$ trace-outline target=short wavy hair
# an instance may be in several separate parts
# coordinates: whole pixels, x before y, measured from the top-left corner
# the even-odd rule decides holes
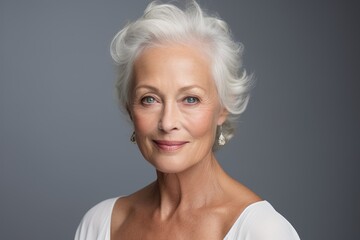
[[[131,82],[134,63],[136,59],[144,49],[156,45],[170,43],[191,44],[200,43],[201,49],[210,57],[213,78],[215,82],[221,104],[225,107],[228,112],[228,116],[222,127],[222,133],[227,141],[232,138],[236,125],[236,121],[239,116],[245,109],[247,105],[249,97],[249,93],[252,83],[252,75],[248,75],[243,67],[241,58],[243,50],[243,45],[233,40],[230,30],[226,22],[222,20],[217,16],[209,14],[202,10],[196,1],[190,1],[183,9],[173,4],[166,4],[155,1],[147,6],[142,17],[133,22],[128,23],[123,29],[116,34],[111,43],[110,49],[111,55],[117,66],[118,73],[116,87],[120,104],[126,110],[129,103],[131,91]],[[213,148],[216,149],[219,141],[215,141]],[[216,137],[220,135],[218,127]]]

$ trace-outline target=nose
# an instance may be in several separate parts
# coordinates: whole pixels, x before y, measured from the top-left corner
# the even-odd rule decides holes
[[[178,130],[179,128],[179,119],[180,115],[178,107],[176,103],[167,103],[165,104],[164,105],[161,114],[158,126],[159,130],[161,130],[165,132],[170,132],[174,130]]]

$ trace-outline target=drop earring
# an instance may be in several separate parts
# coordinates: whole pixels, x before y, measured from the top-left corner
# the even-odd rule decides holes
[[[218,144],[221,146],[225,145],[226,141],[226,140],[223,134],[222,129],[222,124],[220,127],[220,134],[218,140]]]
[[[135,131],[134,131],[131,136],[130,139],[131,142],[135,144],[136,144],[135,133]]]

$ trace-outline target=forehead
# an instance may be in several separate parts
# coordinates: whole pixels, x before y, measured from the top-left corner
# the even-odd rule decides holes
[[[210,60],[204,52],[194,47],[180,44],[166,44],[168,45],[156,46],[145,49],[138,57],[134,64],[134,84],[136,85],[143,81],[150,82],[163,81],[175,83],[184,83],[182,84],[198,82],[196,84],[201,84],[212,85],[212,78]]]

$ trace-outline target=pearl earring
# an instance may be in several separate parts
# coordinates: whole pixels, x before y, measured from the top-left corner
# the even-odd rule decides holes
[[[223,134],[222,129],[222,124],[220,127],[220,134],[218,139],[218,143],[221,147],[222,146],[226,144],[226,140]]]

